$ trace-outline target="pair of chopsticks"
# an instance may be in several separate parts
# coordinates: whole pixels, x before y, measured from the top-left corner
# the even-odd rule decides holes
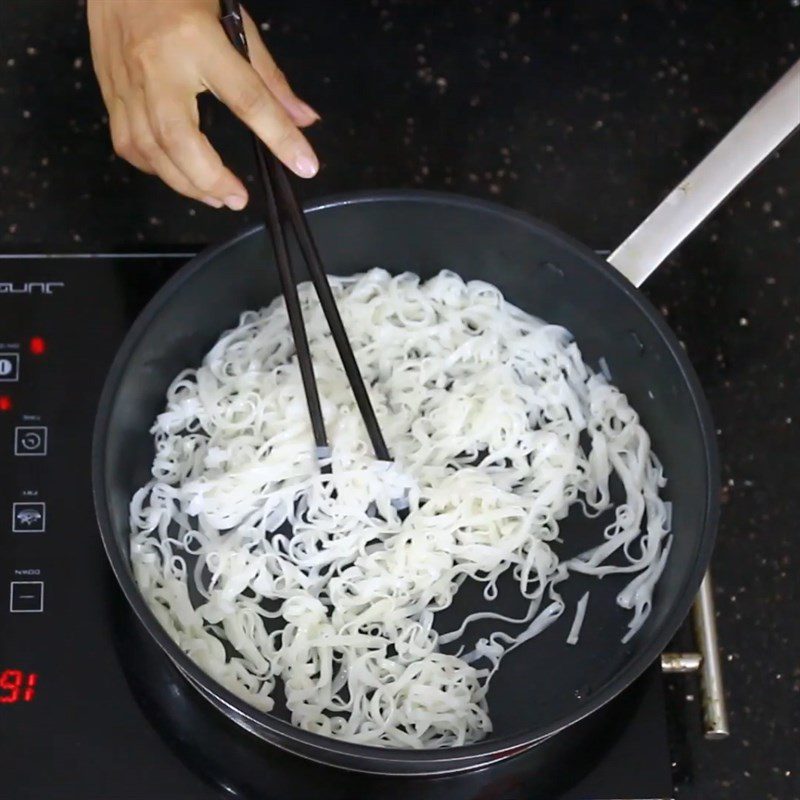
[[[279,275],[296,349],[318,457],[325,458],[331,454],[298,293],[296,277],[289,254],[286,225],[291,225],[308,269],[360,412],[363,419],[377,459],[387,461],[391,459],[366,389],[307,221],[294,193],[284,167],[254,133],[253,144],[266,207],[266,222],[272,239]],[[243,57],[249,61],[249,52],[238,0],[221,0],[221,22],[232,44]]]

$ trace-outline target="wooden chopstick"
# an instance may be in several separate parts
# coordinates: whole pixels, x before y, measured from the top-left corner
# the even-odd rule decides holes
[[[319,458],[330,453],[309,346],[298,295],[296,278],[289,254],[283,222],[287,218],[293,228],[298,244],[309,269],[312,280],[376,456],[380,460],[390,461],[391,457],[383,436],[329,284],[313,237],[304,214],[293,191],[284,167],[271,151],[253,134],[254,149],[266,205],[267,225],[273,241],[280,279],[294,339],[316,445]],[[221,0],[222,24],[231,42],[240,54],[249,61],[249,52],[241,16],[238,0]]]

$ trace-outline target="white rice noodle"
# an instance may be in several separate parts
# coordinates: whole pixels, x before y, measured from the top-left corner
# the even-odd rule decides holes
[[[580,633],[583,623],[590,594],[587,590],[579,600],[576,606],[576,611],[573,622],[566,640],[569,645],[576,645],[579,640]]]
[[[153,612],[175,641],[207,674],[260,710],[271,711],[276,681],[282,681],[292,722],[303,729],[355,742],[394,748],[449,747],[477,741],[491,731],[486,691],[504,656],[558,621],[565,607],[555,587],[575,572],[596,576],[631,574],[616,603],[633,614],[624,641],[634,635],[649,615],[654,588],[668,556],[670,511],[658,494],[666,479],[636,413],[610,381],[588,369],[568,331],[534,318],[505,302],[496,287],[443,272],[423,284],[417,276],[376,270],[330,281],[394,462],[377,463],[321,310],[309,284],[298,287],[332,451],[316,453],[284,302],[242,314],[238,327],[224,334],[198,367],[177,375],[152,430],[155,449],[151,480],[130,501],[131,555],[136,581]],[[515,579],[529,610],[517,619],[478,610],[455,631],[439,637],[434,626],[435,612],[448,608],[465,580],[480,581],[489,602],[497,596],[497,580],[506,573]],[[613,519],[583,555],[561,562],[556,554],[561,522],[571,511],[593,517],[611,510]],[[514,635],[499,630],[473,644],[467,636],[468,624],[481,618],[524,627]],[[614,508],[609,487],[614,474],[625,494]],[[461,641],[463,656],[444,654],[439,644]]]

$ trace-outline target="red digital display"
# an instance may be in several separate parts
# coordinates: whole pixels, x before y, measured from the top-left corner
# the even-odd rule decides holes
[[[13,704],[19,702],[30,702],[34,699],[39,674],[15,669],[6,669],[0,676],[0,704]]]
[[[45,353],[47,348],[45,339],[39,336],[35,336],[30,339],[29,346],[30,352],[34,355],[39,356]]]
[[[7,395],[0,395],[0,412],[6,412],[12,410],[13,404],[11,398]]]

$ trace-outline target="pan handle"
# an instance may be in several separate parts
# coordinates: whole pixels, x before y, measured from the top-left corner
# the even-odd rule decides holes
[[[689,234],[771,153],[800,125],[800,60],[762,98],[694,169],[608,258],[609,262],[635,285],[640,286],[646,279]]]

